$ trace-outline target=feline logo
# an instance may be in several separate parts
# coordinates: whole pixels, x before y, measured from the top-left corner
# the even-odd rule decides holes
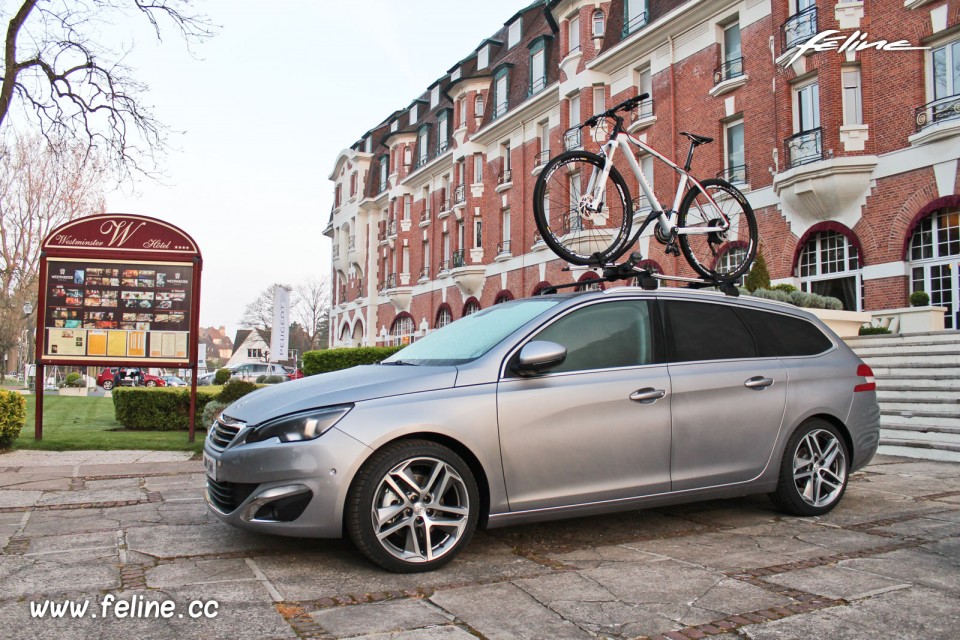
[[[840,54],[846,51],[859,52],[867,49],[874,48],[879,51],[901,51],[930,49],[930,47],[920,47],[910,46],[911,43],[905,40],[899,40],[891,42],[886,40],[879,40],[875,42],[869,42],[867,33],[856,30],[850,35],[845,37],[837,30],[825,30],[814,35],[805,42],[797,46],[797,51],[789,61],[788,66],[808,51],[822,52],[834,49]]]

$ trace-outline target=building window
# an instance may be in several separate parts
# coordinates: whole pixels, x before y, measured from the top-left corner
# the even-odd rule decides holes
[[[501,156],[501,173],[498,182],[502,184],[510,183],[512,181],[511,160],[511,148],[509,142],[501,144],[500,152]]]
[[[720,82],[742,76],[744,72],[741,43],[741,33],[739,23],[736,22],[724,28],[723,37],[723,59],[722,64],[715,77],[715,82]]]
[[[496,305],[511,301],[515,298],[510,291],[504,290],[497,294],[493,304]]]
[[[725,128],[725,153],[726,159],[725,164],[724,179],[735,184],[743,184],[747,182],[744,146],[744,123],[742,119],[728,123]]]
[[[920,222],[914,231],[910,241],[909,262],[911,269],[911,291],[925,291],[930,295],[930,305],[947,307],[948,311],[945,315],[945,329],[955,329],[960,327],[960,276],[955,272],[960,254],[960,209],[945,209],[934,213]]]
[[[445,111],[438,115],[437,155],[445,153],[448,147],[449,123],[449,111]]]
[[[604,86],[595,86],[593,90],[593,113],[598,113],[605,110],[606,93]]]
[[[922,126],[934,122],[960,117],[960,40],[957,40],[933,49],[930,56],[932,68],[932,102],[919,110],[925,115],[922,123],[918,112],[918,125]]]
[[[263,358],[263,350],[259,348],[247,348],[247,357],[250,359],[259,359]]]
[[[650,154],[645,154],[640,159],[639,163],[641,171],[651,189],[654,190],[654,156]],[[642,190],[638,190],[638,197],[634,204],[634,210],[638,212],[648,213],[652,208],[650,202]],[[653,232],[652,225],[647,229],[651,233]]]
[[[483,95],[479,94],[475,97],[474,106],[474,115],[479,118],[482,118],[484,113],[484,100]]]
[[[358,176],[356,172],[355,172],[350,175],[350,197],[356,196]]]
[[[474,248],[478,249],[482,248],[482,221],[478,219],[479,220],[475,220],[474,229]]]
[[[338,183],[335,185],[335,189],[334,208],[339,208],[341,205],[341,197],[342,185]]]
[[[538,124],[538,137],[540,146],[539,151],[534,164],[538,166],[546,164],[550,157],[550,148],[549,133],[550,135],[549,121],[544,121]]]
[[[418,136],[418,156],[417,167],[423,166],[429,159],[428,147],[429,141],[429,128],[425,126],[420,129]]]
[[[474,299],[470,299],[464,307],[463,314],[464,317],[479,312],[481,309],[479,302]]]
[[[820,126],[819,83],[815,81],[793,89],[794,107],[794,129],[797,133],[787,139],[786,144],[787,162],[789,167],[816,161],[822,159],[823,155],[822,146],[822,132]]]
[[[580,50],[580,20],[578,15],[571,18],[568,22],[568,31],[569,51],[571,54]]]
[[[530,84],[528,92],[528,96],[535,95],[544,89],[547,83],[546,70],[546,62],[545,39],[539,38],[530,46]]]
[[[510,242],[511,238],[511,213],[510,208],[505,208],[502,213],[502,233],[500,246],[498,250],[498,254],[510,254],[511,252]]]
[[[624,0],[624,8],[625,12],[623,32],[624,37],[642,28],[647,22],[647,0]]]
[[[594,38],[604,37],[605,31],[605,17],[602,10],[597,10],[593,12],[592,21],[592,34]]]
[[[430,105],[431,109],[437,107],[439,103],[439,84],[431,89],[430,100]]]
[[[857,248],[848,239],[845,235],[835,231],[819,231],[810,236],[800,253],[798,269],[801,283],[801,290],[840,299],[845,310],[859,311],[862,307],[861,273]]]
[[[418,119],[418,105],[414,104],[409,111],[409,120],[410,124],[415,123]]]
[[[519,18],[509,25],[508,32],[508,49],[517,45],[522,40],[522,18]]]
[[[484,69],[488,66],[489,62],[489,45],[484,45],[477,51],[477,71]]]
[[[396,346],[409,344],[412,340],[414,329],[414,322],[412,317],[408,315],[403,315],[397,317],[393,323],[391,330],[391,345]]]
[[[365,153],[369,153],[368,154],[372,152],[372,138],[366,138],[364,142],[364,149]]]
[[[389,156],[383,155],[380,160],[380,166],[379,187],[378,192],[382,192],[386,190],[387,186],[389,170]]]
[[[452,314],[449,308],[444,306],[439,309],[436,317],[435,328],[439,329],[449,324],[453,321]]]
[[[494,84],[494,110],[492,116],[495,119],[505,114],[508,108],[508,104],[509,68],[502,68],[496,73]]]
[[[482,154],[478,153],[474,153],[474,183],[477,184],[482,183],[483,179],[483,165]]]
[[[564,146],[566,150],[570,150],[580,148],[582,144],[581,134],[582,130],[576,127],[580,122],[580,94],[575,94],[568,99],[568,124],[569,128],[564,134]]]
[[[863,124],[862,105],[861,71],[859,67],[843,67],[842,71],[843,93],[843,125],[858,125]]]

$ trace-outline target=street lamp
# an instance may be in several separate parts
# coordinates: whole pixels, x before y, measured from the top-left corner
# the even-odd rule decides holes
[[[29,377],[30,367],[33,363],[33,354],[34,342],[32,332],[31,320],[33,311],[33,305],[28,301],[23,304],[22,311],[27,322],[27,366],[23,383],[26,385]]]

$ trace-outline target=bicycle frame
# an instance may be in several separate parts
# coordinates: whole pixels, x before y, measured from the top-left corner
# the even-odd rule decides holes
[[[622,148],[627,161],[652,209],[651,213],[641,225],[629,244],[636,241],[651,221],[657,219],[664,236],[670,238],[673,234],[680,235],[707,234],[730,228],[730,221],[710,195],[695,178],[682,168],[643,142],[626,133],[616,131],[605,144],[601,144],[601,154],[605,159],[604,166],[599,175],[593,173],[584,192],[592,194],[598,210],[603,206],[605,187],[617,148]],[[680,180],[674,202],[669,211],[664,211],[660,205],[630,148],[631,143],[662,161],[680,174]],[[721,227],[677,227],[671,220],[673,214],[678,211],[688,183],[692,183],[716,209],[723,221]]]

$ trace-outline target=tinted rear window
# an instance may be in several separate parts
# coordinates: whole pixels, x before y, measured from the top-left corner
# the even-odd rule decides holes
[[[731,306],[720,304],[665,300],[666,328],[671,338],[668,359],[673,362],[747,358],[757,358],[757,349],[752,336]]]
[[[832,348],[832,341],[815,325],[801,318],[752,309],[739,308],[738,313],[755,336],[761,357],[783,357],[817,355]]]

